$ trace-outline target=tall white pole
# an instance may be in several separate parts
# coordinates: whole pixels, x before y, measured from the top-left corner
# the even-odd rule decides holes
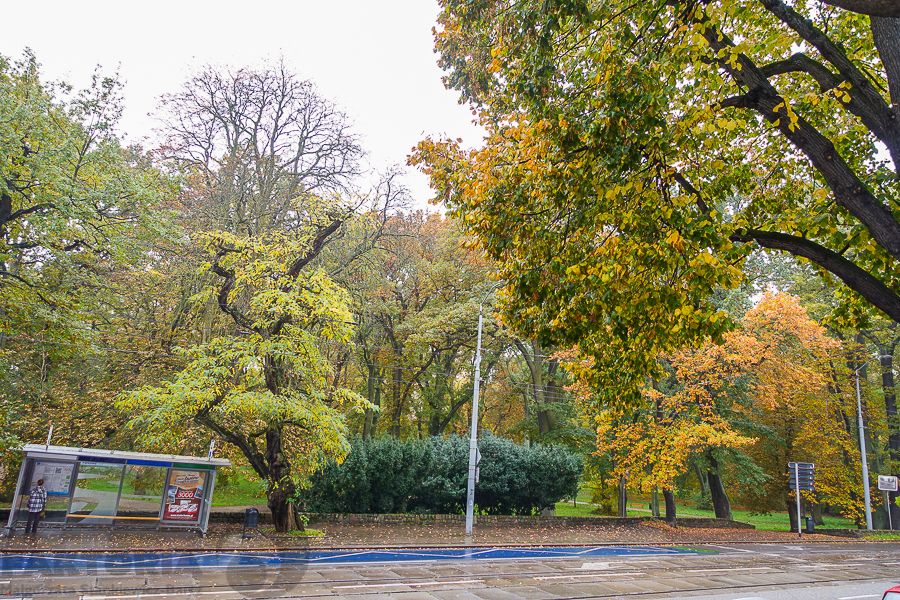
[[[860,377],[859,372],[862,367],[855,370],[858,417],[859,439],[860,446],[864,497],[865,510],[866,529],[872,531],[873,527],[871,507],[869,474],[868,470],[863,417],[861,399]]]
[[[476,352],[474,366],[474,380],[470,438],[466,512],[466,535],[472,535],[474,515],[475,479],[477,464],[477,437],[478,415],[480,383],[481,344],[482,334],[482,307],[480,306],[479,311]]]
[[[800,501],[801,490],[799,474],[799,463],[795,462],[794,465],[795,484],[796,484],[795,490],[796,508],[798,532],[798,537],[802,538],[801,508],[801,499]]]

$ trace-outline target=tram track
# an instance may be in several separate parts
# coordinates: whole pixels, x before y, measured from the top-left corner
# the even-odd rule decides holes
[[[675,569],[650,565],[661,561],[639,559],[606,568],[588,569],[574,566],[578,561],[566,561],[568,569],[513,570],[508,567],[510,560],[500,560],[492,564],[504,563],[505,570],[484,572],[480,569],[454,574],[396,575],[388,577],[365,577],[299,578],[287,568],[283,577],[274,572],[272,579],[248,578],[247,583],[227,585],[199,583],[192,585],[146,586],[147,578],[141,587],[119,587],[82,586],[60,589],[15,591],[13,596],[75,597],[87,600],[104,600],[175,597],[193,594],[199,597],[252,598],[256,600],[299,597],[310,598],[338,596],[342,593],[363,596],[389,594],[396,596],[420,592],[424,589],[458,590],[502,587],[507,590],[532,586],[551,587],[555,584],[577,584],[627,583],[639,576],[650,577],[662,583],[685,577],[685,572],[709,573],[711,583],[716,576],[748,575],[750,571],[763,572],[767,575],[792,575],[819,572],[828,567],[840,567],[840,564],[805,561],[805,565],[792,562],[788,570],[782,560],[755,560],[751,566],[748,561],[740,560],[731,565],[712,564],[706,569]],[[736,585],[732,583],[722,586],[673,588],[664,593],[732,590],[750,588],[871,581],[890,578],[892,573],[881,572],[863,576],[849,575],[838,579],[821,579],[813,577],[804,582]],[[176,570],[150,573],[140,571],[94,572],[90,577],[123,576],[131,574],[138,576],[188,574],[191,570]],[[592,598],[649,596],[659,592],[617,592],[606,595],[565,596],[565,598]],[[85,578],[85,573],[71,573],[39,577],[43,585],[71,578]],[[866,565],[846,564],[847,569],[878,568],[880,563],[873,561]],[[414,563],[408,566],[433,565],[435,561]],[[231,567],[241,569],[250,569],[255,567]],[[465,582],[469,587],[458,587]],[[315,588],[301,591],[302,587]],[[442,566],[450,566],[441,560]]]
[[[111,590],[113,594],[105,594],[100,590],[90,592],[68,591],[13,594],[15,598],[47,597],[59,594],[66,594],[82,600],[138,600],[142,598],[161,598],[185,596],[234,596],[256,600],[287,600],[295,598],[333,598],[340,597],[340,591],[350,591],[346,590],[312,593],[306,591],[296,592],[277,587],[277,594],[264,595],[265,591],[259,588],[251,590],[212,590],[201,587],[186,586],[177,588],[160,588],[135,591],[131,590]],[[812,585],[873,582],[888,579],[884,574],[860,577],[848,577],[801,582],[790,582],[739,584],[727,584],[711,586],[689,586],[671,587],[664,591],[612,591],[580,595],[556,596],[554,600],[579,600],[650,596],[665,597],[675,594],[706,592],[735,592],[743,590],[754,590],[800,588]],[[382,596],[388,592],[394,597],[412,594],[420,594],[423,590],[420,585],[411,590],[397,589],[388,590],[381,588],[368,591],[357,590],[352,592],[352,596]],[[484,585],[483,587],[474,587],[464,588],[456,587],[436,589],[434,591],[458,591],[468,589],[474,590],[495,588],[499,586]],[[504,590],[515,594],[515,589],[530,587],[524,584],[502,586]],[[438,583],[452,584],[452,581]]]

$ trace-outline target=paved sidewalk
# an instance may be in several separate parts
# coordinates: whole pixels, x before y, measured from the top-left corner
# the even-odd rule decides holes
[[[467,538],[462,527],[447,523],[424,525],[371,523],[365,524],[313,523],[309,526],[325,531],[323,537],[309,538],[278,535],[266,528],[254,533],[251,539],[242,539],[240,524],[212,524],[206,537],[192,532],[95,528],[41,529],[36,537],[25,536],[20,528],[10,537],[0,538],[0,552],[47,550],[92,551],[254,549],[263,550],[301,548],[351,548],[512,545],[687,544],[735,542],[797,542],[797,535],[792,533],[741,529],[672,528],[658,521],[629,526],[595,526],[583,525],[551,528],[498,526],[477,526],[473,537]],[[842,539],[829,536],[804,534],[803,542],[829,541],[834,542]]]

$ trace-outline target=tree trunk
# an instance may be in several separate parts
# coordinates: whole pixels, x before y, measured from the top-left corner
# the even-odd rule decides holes
[[[270,427],[266,432],[266,460],[270,476],[268,484],[267,497],[267,503],[272,515],[273,521],[276,531],[281,532],[288,531],[297,527],[297,522],[291,502],[294,498],[296,489],[290,473],[290,467],[284,456],[282,430],[278,427]]]
[[[810,511],[814,521],[815,525],[820,526],[824,526],[824,521],[822,508],[821,504],[816,503],[812,505]]]
[[[374,363],[368,363],[367,398],[370,404],[377,406],[375,399],[376,379],[376,368]],[[366,408],[362,434],[363,439],[371,438],[373,434],[374,424],[374,415],[375,411],[371,408]]]
[[[399,437],[401,428],[402,404],[401,398],[402,378],[403,374],[401,368],[396,365],[393,367],[392,380],[392,397],[393,405],[392,418],[390,432],[393,437]]]
[[[663,494],[665,502],[665,519],[666,523],[673,527],[676,527],[676,506],[674,494],[672,490],[663,490]]]
[[[555,384],[554,377],[558,362],[554,360],[549,361],[545,379],[544,364],[544,350],[537,341],[532,341],[529,349],[521,340],[514,340],[514,344],[524,359],[529,370],[531,381],[531,387],[535,404],[535,414],[538,431],[542,436],[552,430],[553,426],[552,417],[546,406],[548,399],[552,401],[551,391]]]
[[[719,471],[719,464],[711,453],[708,456],[709,468],[707,472],[707,478],[709,482],[710,494],[716,518],[732,520],[732,513],[729,499],[722,483]]]
[[[695,473],[697,476],[700,487],[701,495],[704,499],[710,497],[710,490],[708,477],[702,468],[698,461],[694,461],[694,467]]]
[[[651,500],[650,504],[651,516],[655,518],[660,518],[659,501],[659,493],[657,489],[653,489],[651,496]]]
[[[626,481],[624,477],[620,477],[618,484],[618,516],[622,518],[627,517],[627,494]]]
[[[881,369],[881,377],[889,434],[888,443],[890,472],[896,476],[900,470],[900,421],[897,408],[895,383],[893,369],[893,357],[896,347],[896,341],[892,340],[887,343],[878,345],[879,356],[879,362]],[[894,529],[900,529],[900,506],[896,504],[897,492],[889,492],[889,496],[891,516],[891,524]]]
[[[889,431],[889,457],[896,463],[900,463],[900,420],[898,420],[898,414],[893,366],[894,345],[879,345],[882,386]]]
[[[798,532],[798,516],[796,510],[796,502],[793,493],[789,493],[785,495],[785,499],[790,524],[790,530],[794,532]]]

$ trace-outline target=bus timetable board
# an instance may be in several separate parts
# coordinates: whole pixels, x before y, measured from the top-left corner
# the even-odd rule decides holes
[[[44,488],[49,496],[69,496],[71,484],[75,464],[55,461],[49,461],[35,460],[29,490],[36,486],[38,480],[43,479],[44,483]]]

